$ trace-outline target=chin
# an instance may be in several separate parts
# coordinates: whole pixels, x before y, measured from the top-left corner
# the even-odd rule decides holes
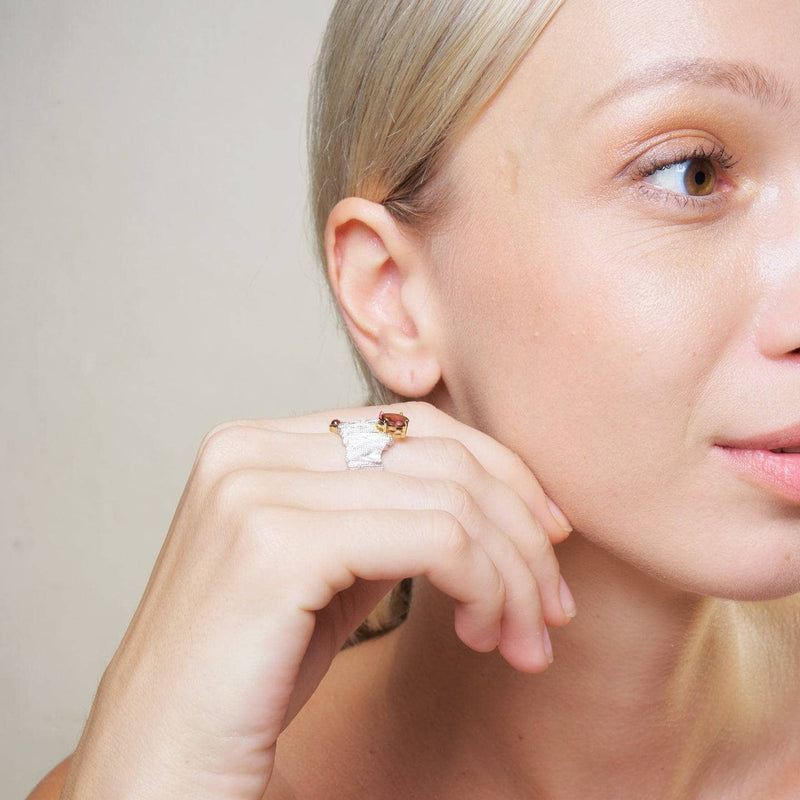
[[[748,602],[771,601],[793,596],[800,593],[800,582],[794,577],[790,579],[772,579],[760,580],[756,577],[747,582],[736,585],[720,581],[718,584],[702,587],[706,590],[698,593],[708,596],[731,600]]]
[[[668,510],[662,507],[658,513],[620,520],[600,519],[594,507],[586,516],[594,523],[583,525],[580,513],[574,513],[572,520],[581,540],[657,581],[669,591],[741,601],[770,601],[800,593],[800,517],[772,514],[763,515],[763,509],[748,508],[746,513],[737,513],[728,506],[726,514],[697,513],[697,508],[683,507],[683,515],[673,506]]]
[[[666,573],[659,576],[677,589],[703,595],[739,601],[770,601],[800,593],[800,520],[784,521],[738,529],[729,526],[719,537],[709,537],[707,528],[701,535],[704,546],[692,546],[685,561],[681,564],[672,563]]]
[[[800,593],[800,579],[794,574],[783,573],[767,575],[759,574],[742,576],[741,580],[734,583],[727,581],[721,580],[715,585],[709,586],[704,594],[725,599],[754,602],[763,601],[771,601],[792,596]]]

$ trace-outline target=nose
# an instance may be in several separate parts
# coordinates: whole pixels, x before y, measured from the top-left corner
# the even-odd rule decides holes
[[[759,258],[764,288],[768,287],[758,322],[757,333],[758,346],[762,354],[772,359],[781,359],[787,356],[797,359],[800,355],[800,179],[788,193],[784,193],[781,203],[775,208],[770,221],[772,235],[768,237],[769,243]],[[800,178],[800,169],[796,175]]]
[[[794,268],[775,289],[767,308],[760,318],[758,328],[758,340],[759,348],[764,355],[772,359],[781,358],[788,355],[796,357],[800,355],[800,251],[793,254],[795,261]]]

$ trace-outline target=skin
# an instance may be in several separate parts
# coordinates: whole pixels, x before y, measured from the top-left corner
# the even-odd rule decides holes
[[[723,3],[661,2],[566,3],[518,73],[457,149],[449,170],[456,191],[454,225],[430,242],[431,284],[437,300],[446,403],[459,418],[485,430],[520,453],[581,534],[618,557],[679,589],[749,599],[781,596],[800,589],[800,549],[796,506],[778,502],[736,478],[711,445],[727,439],[776,430],[800,421],[800,229],[800,144],[795,133],[800,119],[800,59],[792,35],[800,19],[797,3],[780,2],[730,13]],[[723,88],[671,84],[635,94],[586,116],[586,109],[611,86],[659,61],[698,57],[747,61],[777,70],[795,94],[795,103],[772,110]],[[634,172],[648,157],[699,146],[735,153],[735,167],[719,171],[718,185],[699,210],[661,194],[641,192],[676,184],[661,174],[659,186],[635,180]],[[648,22],[667,14],[681,24],[652,27]],[[648,30],[647,47],[631,32]],[[636,505],[619,513],[630,497]]]
[[[498,659],[469,657],[449,630],[447,601],[420,581],[409,621],[383,645],[393,653],[369,679],[390,687],[360,718],[380,720],[349,754],[364,782],[363,747],[383,755],[367,794],[375,797],[401,759],[440,797],[789,797],[798,790],[797,598],[755,605],[734,602],[780,598],[800,591],[800,525],[798,506],[742,479],[720,458],[714,444],[796,425],[800,403],[800,141],[800,60],[793,31],[800,29],[800,8],[791,1],[731,7],[723,2],[566,2],[506,86],[451,153],[441,179],[451,192],[451,211],[434,236],[388,250],[382,280],[352,279],[360,295],[348,284],[348,218],[360,216],[358,206],[339,209],[336,283],[351,333],[381,379],[401,394],[423,393],[459,419],[480,428],[519,453],[577,530],[556,552],[582,612],[571,626],[553,634],[557,662],[542,679],[527,680]],[[666,83],[594,108],[609,88],[663,60],[700,58],[757,63],[776,72],[795,97],[774,107],[703,82]],[[716,165],[716,188],[695,207],[673,193],[690,193],[665,174],[644,180],[635,171],[651,155],[720,151],[737,156],[730,170]],[[289,786],[334,785],[310,773],[303,778],[290,768]],[[406,723],[384,727],[381,702]],[[312,725],[331,711],[321,697]],[[404,776],[403,791],[427,794]],[[770,673],[763,653],[773,653],[778,666]],[[299,729],[296,742],[309,741],[311,727]],[[390,239],[374,224],[375,245]],[[369,310],[380,295],[383,320]],[[441,763],[443,740],[454,768]],[[330,687],[347,685],[344,670]]]
[[[797,424],[800,405],[800,57],[796,45],[800,8],[794,0],[736,5],[719,0],[567,0],[515,74],[448,154],[440,180],[450,190],[451,206],[431,237],[400,227],[380,205],[349,197],[333,209],[326,234],[330,278],[350,334],[378,377],[401,395],[428,399],[450,418],[427,405],[411,406],[412,437],[387,451],[382,475],[342,474],[340,443],[319,433],[331,417],[367,417],[364,409],[222,427],[204,443],[143,602],[108,672],[72,767],[64,797],[200,795],[225,788],[229,797],[330,798],[791,798],[800,773],[799,676],[800,511],[797,504],[742,479],[719,454],[716,444]],[[609,88],[663,60],[700,58],[747,61],[772,70],[794,95],[771,107],[708,83],[666,83],[596,107]],[[409,619],[394,632],[334,657],[340,642],[387,586],[412,570],[418,577]],[[643,178],[642,162],[723,146],[736,166],[716,169],[713,192],[690,205],[668,170]],[[253,761],[209,746],[187,711],[202,701],[229,730],[270,722],[238,743],[268,755]],[[302,502],[325,510],[365,508],[364,518],[294,514]],[[568,539],[550,515],[540,485],[575,527]],[[572,589],[580,613],[568,623],[559,568]],[[549,669],[541,620],[550,625],[555,662]],[[269,685],[272,704],[246,716]],[[188,685],[192,702],[164,706]],[[249,678],[235,668],[244,663],[258,667]],[[339,575],[331,567],[346,562],[353,574]],[[220,598],[209,587],[237,587]]]

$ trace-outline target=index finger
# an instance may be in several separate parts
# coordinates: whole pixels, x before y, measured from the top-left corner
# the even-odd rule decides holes
[[[253,423],[260,427],[292,433],[319,433],[327,430],[332,418],[347,421],[376,418],[381,411],[403,414],[409,418],[409,436],[434,436],[458,439],[481,463],[488,472],[514,489],[541,523],[552,543],[562,542],[572,529],[565,515],[545,493],[532,471],[519,455],[487,434],[461,422],[430,403],[419,401],[411,401],[403,403],[328,410],[291,418],[257,421]]]

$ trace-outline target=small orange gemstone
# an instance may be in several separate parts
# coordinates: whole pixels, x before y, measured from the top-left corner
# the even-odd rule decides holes
[[[386,412],[381,412],[380,417],[381,420],[395,427],[401,427],[408,423],[408,418],[401,414]]]
[[[381,412],[379,415],[379,424],[385,427],[387,433],[395,433],[400,437],[405,436],[409,421],[407,417],[401,414],[388,412]]]

